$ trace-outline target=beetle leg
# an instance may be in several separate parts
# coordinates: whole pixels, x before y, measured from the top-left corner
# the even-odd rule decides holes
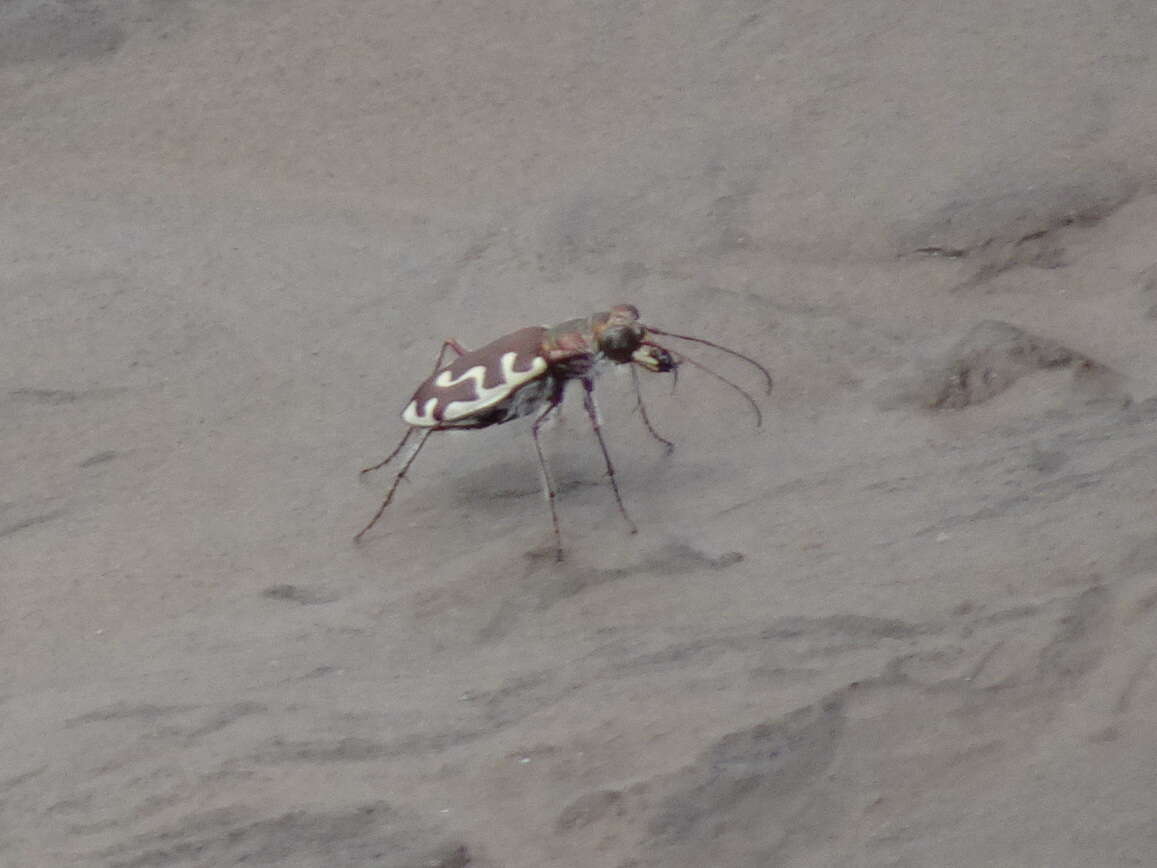
[[[416,429],[412,427],[409,427],[402,439],[394,450],[382,461],[375,465],[361,469],[360,474],[364,474],[379,469],[387,464],[400,453]]]
[[[663,444],[668,454],[672,453],[675,447],[673,442],[668,440],[657,433],[651,423],[645,407],[641,391],[639,377],[636,367],[630,366],[631,373],[637,401],[637,406],[646,429],[651,436],[658,441]]]
[[[430,429],[423,432],[400,470],[397,474],[382,503],[368,524],[353,538],[357,543],[365,533],[375,525],[391,502],[399,485],[424,445],[429,436],[437,429]],[[395,453],[400,450],[414,429],[410,429]]]
[[[467,351],[455,338],[448,338],[443,340],[443,342],[437,357],[433,372],[435,375],[442,368],[445,354],[447,348],[451,349],[459,356],[465,355]]]
[[[603,454],[611,486],[620,512],[627,523],[631,534],[637,533],[637,528],[626,511],[615,477],[615,473],[607,447],[601,433],[601,429],[597,411],[593,397],[594,381],[585,377],[582,381],[584,388],[584,404],[593,429]]]
[[[539,439],[539,430],[541,425],[553,411],[561,405],[561,396],[551,401],[547,407],[536,419],[531,427],[531,431],[542,475],[544,492],[548,500],[556,546],[556,560],[561,562],[563,558],[560,529],[556,505],[556,491]]]

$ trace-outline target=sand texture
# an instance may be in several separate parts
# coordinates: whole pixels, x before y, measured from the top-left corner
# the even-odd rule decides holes
[[[228,866],[435,868],[1107,868],[1157,865],[1157,4],[1144,0],[674,0],[670,1],[8,0],[0,9],[0,867],[217,868]],[[605,433],[638,534],[626,534],[577,394],[542,438],[557,480],[567,560],[557,565],[527,424],[433,435],[380,524],[353,545],[390,483],[389,470],[358,477],[402,437],[401,412],[446,337],[475,348],[518,328],[582,316],[628,301],[654,326],[723,343],[766,363],[777,383],[768,397],[751,367],[702,345],[681,348],[758,397],[762,429],[741,396],[696,369],[641,376],[650,419],[675,452],[646,435],[626,372],[610,371],[597,386]]]

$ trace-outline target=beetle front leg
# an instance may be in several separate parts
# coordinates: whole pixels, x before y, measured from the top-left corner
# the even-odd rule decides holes
[[[593,397],[594,380],[584,378],[582,381],[584,389],[583,397],[586,410],[604,458],[610,483],[620,512],[627,524],[631,534],[637,533],[637,528],[627,512],[618,487],[612,462],[602,434],[597,411]]]
[[[642,395],[638,372],[634,366],[630,366],[631,374],[636,395],[637,403],[637,408],[648,433],[656,440],[663,444],[668,455],[672,453],[675,447],[674,443],[670,441],[658,434],[652,425],[646,410]]]

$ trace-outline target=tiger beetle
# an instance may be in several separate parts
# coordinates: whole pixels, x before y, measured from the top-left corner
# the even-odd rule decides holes
[[[420,385],[401,415],[409,427],[398,446],[382,462],[362,470],[362,474],[380,469],[407,451],[382,503],[367,525],[353,538],[357,541],[379,521],[430,435],[438,431],[483,429],[536,413],[531,430],[551,516],[557,560],[564,559],[554,485],[538,436],[543,423],[561,406],[566,385],[575,379],[581,383],[584,406],[604,459],[607,474],[619,511],[632,534],[638,532],[624,505],[604,438],[593,396],[596,374],[609,365],[630,365],[640,415],[649,434],[671,452],[673,444],[655,432],[642,401],[637,369],[677,376],[679,365],[691,364],[742,395],[754,412],[756,428],[762,425],[762,412],[749,392],[685,354],[663,347],[652,338],[658,336],[702,344],[743,360],[758,370],[765,380],[768,395],[774,385],[768,369],[750,357],[706,339],[668,332],[639,322],[639,310],[631,304],[621,304],[588,317],[569,320],[554,326],[535,326],[519,329],[475,350],[466,350],[454,339],[444,340],[431,375]],[[442,364],[448,349],[457,355],[448,365]]]

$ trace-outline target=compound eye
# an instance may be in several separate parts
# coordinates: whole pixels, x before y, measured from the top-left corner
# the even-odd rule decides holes
[[[599,347],[605,356],[615,362],[622,364],[630,361],[633,353],[641,345],[642,339],[641,329],[625,325],[610,326],[603,330],[599,338]]]

